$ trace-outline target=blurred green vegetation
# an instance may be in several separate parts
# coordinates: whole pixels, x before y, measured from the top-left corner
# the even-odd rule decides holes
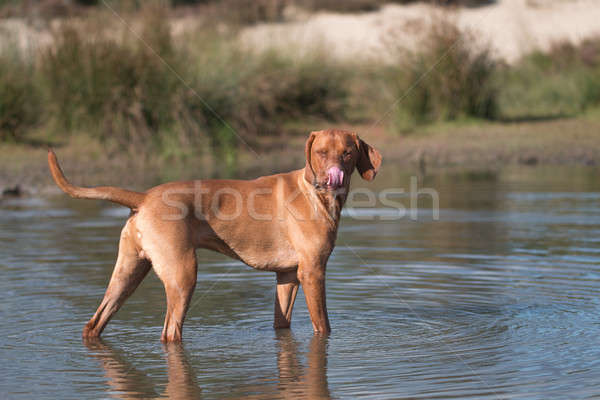
[[[32,78],[33,72],[33,64],[21,55],[14,47],[9,47],[0,52],[0,141],[23,141],[28,130],[38,123],[41,104],[38,89]]]
[[[175,44],[163,9],[153,6],[142,10],[139,38],[134,35],[122,35],[92,19],[66,22],[52,32],[52,46],[45,47],[31,58],[19,53],[18,46],[7,46],[0,59],[0,131],[3,139],[24,140],[32,127],[38,125],[48,140],[65,140],[71,135],[84,133],[110,146],[141,153],[146,149],[159,149],[172,156],[184,156],[201,146],[212,146],[230,164],[235,161],[235,152],[239,141],[252,142],[262,136],[277,135],[285,122],[305,118],[333,121],[344,118],[348,93],[347,68],[316,50],[301,57],[271,52],[257,54],[241,48],[230,34],[218,34],[210,29],[187,34]]]
[[[543,119],[574,116],[600,104],[600,38],[586,40],[577,46],[567,42],[557,43],[546,52],[537,51],[524,57],[515,66],[504,66],[498,73],[498,80],[502,85],[502,89],[499,93],[498,102],[502,112],[500,118],[507,120],[520,120]]]
[[[458,30],[451,22],[440,20],[435,24],[421,45],[419,51],[414,53],[399,52],[388,81],[395,85],[397,98],[403,98],[396,110],[394,127],[403,132],[409,132],[417,126],[434,122],[479,119],[495,121],[528,121],[572,117],[600,105],[600,38],[590,38],[577,45],[567,42],[557,42],[546,52],[536,51],[523,57],[516,63],[509,65],[493,58],[489,45],[482,43],[471,33]]]
[[[466,118],[496,119],[502,111],[498,109],[497,99],[500,88],[496,78],[498,67],[497,61],[492,58],[489,47],[477,42],[473,34],[459,30],[453,23],[438,18],[434,23],[416,52],[408,52],[401,48],[391,51],[396,56],[394,64],[390,69],[389,81],[395,88],[395,96],[401,100],[397,108],[394,121],[398,130],[405,132],[410,131],[418,125],[439,121],[447,121]]]
[[[413,132],[418,126],[446,121],[477,120],[515,121],[575,116],[600,104],[600,38],[590,39],[576,46],[568,43],[555,44],[548,52],[535,52],[508,66],[492,57],[489,47],[447,22],[436,23],[416,52],[398,48],[392,63],[339,62],[332,58],[325,49],[256,52],[242,48],[233,29],[223,32],[207,27],[173,38],[165,7],[157,4],[143,7],[136,15],[139,36],[117,30],[92,15],[84,18],[66,19],[52,30],[52,44],[29,54],[6,41],[0,52],[0,140],[27,142],[34,134],[36,140],[65,141],[74,135],[87,135],[107,146],[142,157],[147,151],[160,152],[166,157],[185,158],[201,147],[210,147],[233,169],[241,139],[256,148],[262,139],[281,135],[282,131],[299,121],[318,124],[333,122],[349,124],[373,123],[392,105],[392,131]]]

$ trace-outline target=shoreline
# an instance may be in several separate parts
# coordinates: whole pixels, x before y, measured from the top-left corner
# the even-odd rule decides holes
[[[452,171],[490,172],[516,166],[600,166],[600,118],[595,114],[580,117],[533,122],[493,123],[477,121],[435,125],[421,128],[418,132],[403,136],[394,135],[381,126],[371,130],[369,125],[330,124],[339,128],[356,131],[368,142],[381,150],[385,164],[401,167],[406,171],[421,175]],[[249,178],[302,168],[304,164],[304,142],[306,135],[296,133],[262,145],[257,156],[249,150],[240,149],[236,171],[227,171],[223,161],[206,149],[198,152],[198,156],[186,159],[166,159],[152,154],[143,160],[128,156],[127,152],[111,151],[91,139],[76,138],[69,143],[54,147],[68,178],[77,184],[92,186],[110,184],[142,190],[160,183],[174,180],[220,178]],[[46,164],[46,146],[1,143],[0,148],[0,191],[19,185],[25,193],[34,194],[59,193],[51,179]],[[325,123],[312,129],[326,128]]]

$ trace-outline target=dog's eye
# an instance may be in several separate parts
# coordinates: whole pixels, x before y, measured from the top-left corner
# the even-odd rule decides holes
[[[325,150],[318,150],[317,153],[319,156],[324,157],[327,155],[327,151]]]
[[[346,151],[343,153],[343,157],[345,161],[346,160],[350,158],[352,154],[350,151]]]

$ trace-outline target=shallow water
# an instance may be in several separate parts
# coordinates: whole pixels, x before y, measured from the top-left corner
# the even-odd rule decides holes
[[[420,198],[416,222],[408,216],[393,221],[394,211],[379,205],[372,209],[344,213],[336,248],[328,264],[327,289],[332,335],[328,338],[314,337],[302,294],[295,305],[292,329],[278,332],[271,329],[275,275],[251,269],[215,253],[199,251],[199,282],[185,326],[183,346],[163,346],[159,341],[165,305],[162,285],[152,273],[108,325],[101,342],[82,343],[80,330],[100,302],[115,259],[119,232],[128,212],[103,203],[57,198],[9,200],[0,203],[0,388],[1,398],[220,398],[224,397],[331,398],[583,398],[600,396],[600,206],[600,182],[596,169],[558,170],[554,168],[528,168],[495,174],[444,174],[427,178],[423,184],[438,191],[440,198],[439,220],[434,220],[429,197]],[[390,167],[369,188],[409,187],[409,178]],[[408,198],[400,195],[397,199],[408,207]]]

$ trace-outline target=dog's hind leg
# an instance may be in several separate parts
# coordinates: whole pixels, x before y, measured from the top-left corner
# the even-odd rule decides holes
[[[115,267],[103,299],[99,307],[94,315],[86,325],[83,330],[83,337],[88,338],[99,337],[106,325],[112,317],[139,285],[151,268],[151,262],[140,257],[133,240],[128,233],[128,224],[122,231],[119,246],[119,251]]]
[[[182,254],[173,255],[168,257],[161,257],[161,261],[153,260],[156,272],[164,285],[167,301],[167,307],[163,330],[161,337],[161,342],[180,342],[182,339],[182,332],[184,320],[196,285],[197,277],[197,263],[194,249],[190,249]]]
[[[274,329],[280,329],[289,328],[291,324],[292,312],[295,299],[298,291],[299,283],[296,270],[288,272],[277,272],[277,284],[275,298],[274,323]]]

